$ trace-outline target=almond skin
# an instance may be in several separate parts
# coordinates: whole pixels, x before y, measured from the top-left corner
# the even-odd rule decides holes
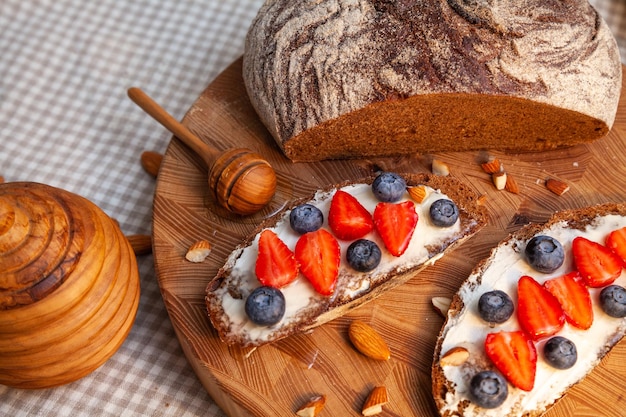
[[[136,256],[144,255],[152,253],[152,241],[151,236],[147,235],[142,235],[136,234],[138,235],[130,235],[126,237],[132,248]]]
[[[350,324],[349,331],[349,337],[354,347],[360,352],[366,356],[378,360],[389,360],[391,356],[390,350],[385,342],[378,332],[375,331],[372,327],[361,321],[355,320]]]
[[[515,194],[519,194],[520,190],[518,185],[514,178],[510,175],[507,175],[505,186],[505,190]]]
[[[548,189],[555,194],[559,196],[563,195],[566,192],[570,189],[569,185],[562,181],[556,179],[550,178],[548,179],[547,179],[545,184]]]
[[[382,406],[388,403],[388,396],[387,392],[386,387],[381,386],[374,387],[368,396],[362,408],[362,416],[371,416],[382,413]]]
[[[326,400],[326,395],[320,395],[312,398],[306,403],[299,408],[296,412],[296,415],[303,417],[314,417],[318,415],[324,407]]]
[[[484,172],[488,174],[492,174],[503,171],[502,170],[502,166],[500,162],[497,158],[495,158],[491,160],[481,164],[481,166]]]
[[[152,151],[144,151],[141,155],[141,164],[145,171],[152,176],[156,178],[162,162],[163,155],[159,153]]]
[[[211,245],[208,241],[204,240],[199,240],[192,244],[189,248],[185,256],[188,261],[196,263],[204,261],[211,251]]]
[[[469,357],[469,352],[466,348],[462,347],[453,347],[444,354],[442,356],[440,359],[440,366],[458,366],[466,362]]]
[[[427,190],[425,186],[421,185],[417,185],[419,186],[408,187],[408,189],[407,190],[410,196],[415,202],[420,203],[423,201],[427,194]]]

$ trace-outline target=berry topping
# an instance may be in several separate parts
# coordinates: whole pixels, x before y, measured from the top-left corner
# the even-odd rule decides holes
[[[371,187],[374,194],[379,201],[386,202],[395,202],[401,199],[406,190],[406,183],[404,179],[396,173],[388,172],[383,172],[373,182]]]
[[[545,337],[554,335],[563,327],[565,320],[565,315],[557,299],[547,290],[530,276],[522,276],[518,282],[518,307],[517,316],[521,327],[534,341]]]
[[[345,191],[337,190],[331,201],[328,217],[329,226],[337,238],[343,240],[354,240],[362,237],[373,230],[373,223],[371,214],[367,211],[355,197]]]
[[[258,279],[262,285],[280,288],[292,282],[298,276],[298,266],[293,253],[279,237],[273,231],[266,229],[261,233],[258,243],[258,255],[255,267],[255,272]]]
[[[611,317],[620,318],[626,317],[626,289],[618,285],[610,285],[600,291],[600,304],[603,311]]]
[[[373,270],[378,266],[381,260],[381,251],[379,247],[375,242],[365,239],[359,239],[350,244],[347,249],[346,256],[348,264],[357,271],[366,272]]]
[[[559,369],[567,369],[572,367],[577,361],[577,350],[575,344],[570,340],[561,336],[554,336],[546,342],[543,349],[544,357],[547,363],[553,367]]]
[[[251,321],[258,325],[265,326],[269,326],[278,323],[282,318],[285,312],[285,298],[283,294],[280,290],[273,287],[261,286],[252,291],[246,300],[245,305],[245,311]]]
[[[613,251],[617,255],[622,259],[623,267],[626,267],[626,227],[612,231],[608,236],[605,243],[607,247]]]
[[[488,357],[511,384],[523,390],[528,391],[532,390],[534,385],[537,360],[537,354],[535,346],[532,340],[522,331],[515,331],[507,332],[504,331],[496,333],[490,333],[486,336],[485,343],[485,350]]]
[[[490,409],[498,407],[504,402],[508,395],[508,386],[506,381],[500,373],[493,371],[483,371],[474,375],[470,382],[470,389],[469,394],[472,401],[480,407]]]
[[[324,229],[319,229],[316,231],[307,233],[301,236],[296,244],[295,251],[295,256],[300,266],[300,270],[305,277],[310,281],[316,291],[323,295],[331,295],[334,291],[338,275],[340,260],[340,247],[338,242],[329,232]]]
[[[318,229],[323,225],[324,217],[320,209],[310,204],[301,204],[293,209],[290,213],[289,219],[292,229],[299,234],[302,234],[314,231]]]
[[[504,291],[498,290],[494,290],[482,294],[478,303],[478,311],[481,318],[489,323],[501,324],[508,320],[512,316],[514,309],[514,305],[512,300]]]
[[[459,216],[458,208],[454,202],[448,199],[443,198],[435,201],[431,204],[429,212],[431,220],[436,226],[441,227],[448,227],[454,225],[457,220]]]
[[[405,252],[409,244],[418,220],[418,216],[415,210],[415,204],[411,201],[407,201],[400,203],[378,203],[374,212],[374,223],[377,231],[381,237],[387,250],[394,256],[399,257]]]
[[[616,254],[606,247],[598,243],[579,236],[575,238],[572,243],[572,249],[575,265],[587,285],[594,288],[606,286],[611,284],[620,276],[622,269],[622,261]]]
[[[525,251],[526,256],[529,264],[536,270],[543,273],[549,273],[553,272],[563,264],[564,258],[564,251],[560,242],[552,237],[543,235],[539,235],[532,238],[527,244]]]
[[[593,320],[593,311],[591,298],[588,290],[578,272],[576,271],[548,280],[544,283],[544,287],[558,300],[565,315],[566,320],[573,326],[584,330],[591,327]]]

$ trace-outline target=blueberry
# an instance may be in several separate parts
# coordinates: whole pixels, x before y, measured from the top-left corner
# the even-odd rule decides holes
[[[470,384],[470,389],[469,394],[472,401],[482,408],[496,408],[504,402],[508,395],[508,388],[507,383],[503,376],[499,373],[494,371],[481,371],[472,377]]]
[[[436,226],[443,227],[448,227],[453,225],[457,220],[459,216],[459,212],[457,206],[453,201],[443,198],[445,199],[440,199],[433,202],[430,207],[430,217],[432,221]]]
[[[261,286],[252,291],[246,300],[245,307],[245,311],[251,321],[262,326],[269,326],[278,323],[282,318],[285,312],[285,300],[284,296],[280,290],[269,286]]]
[[[618,285],[609,285],[600,291],[600,305],[605,313],[612,317],[619,318],[626,317],[626,289]]]
[[[543,273],[549,273],[553,272],[563,264],[564,258],[564,251],[560,242],[552,237],[543,235],[539,235],[532,238],[526,245],[525,252],[529,264],[536,270]]]
[[[303,234],[317,230],[322,226],[324,219],[323,214],[320,209],[310,204],[303,204],[294,208],[290,213],[290,224],[293,230],[300,234]]]
[[[406,189],[406,182],[402,177],[395,173],[389,172],[383,172],[372,182],[372,190],[377,199],[383,202],[395,202],[401,199]]]
[[[380,262],[381,258],[381,251],[379,247],[375,242],[365,239],[360,239],[351,243],[348,248],[346,253],[347,261],[351,267],[360,272],[367,272],[376,268]]]
[[[514,309],[514,304],[508,294],[500,290],[493,290],[482,294],[478,302],[478,311],[481,318],[489,323],[495,323],[499,324],[503,323],[509,319],[513,313]]]
[[[572,367],[577,361],[577,350],[575,344],[570,340],[561,336],[554,336],[545,343],[543,350],[546,362],[553,367],[559,369],[567,369]]]

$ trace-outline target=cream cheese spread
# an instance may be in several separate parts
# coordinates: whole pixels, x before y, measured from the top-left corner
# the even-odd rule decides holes
[[[550,278],[562,275],[574,270],[571,245],[575,236],[583,236],[593,241],[604,243],[606,236],[612,231],[626,226],[626,217],[615,215],[597,216],[584,230],[570,229],[564,220],[541,232],[560,241],[565,251],[565,260],[559,269],[549,274],[539,273],[530,267],[523,254],[526,242],[512,239],[505,244],[494,249],[482,275],[478,273],[472,274],[459,290],[459,294],[464,303],[463,310],[449,318],[443,331],[442,354],[457,346],[465,347],[470,353],[470,359],[462,366],[444,366],[443,370],[446,378],[454,384],[454,391],[447,394],[445,407],[440,410],[442,414],[462,411],[464,417],[480,416],[484,417],[521,416],[530,411],[541,412],[563,395],[566,390],[581,379],[597,365],[606,352],[626,329],[626,319],[613,318],[604,313],[599,305],[598,298],[601,288],[590,289],[595,320],[589,330],[580,330],[567,324],[557,335],[564,336],[575,343],[579,359],[571,369],[558,370],[548,365],[542,357],[543,341],[536,343],[538,358],[534,390],[527,392],[509,385],[509,396],[502,405],[494,409],[484,409],[470,403],[466,408],[460,404],[468,401],[468,388],[471,377],[478,371],[493,368],[484,352],[484,339],[489,332],[519,330],[520,327],[515,314],[505,323],[492,328],[479,317],[477,310],[478,299],[485,292],[496,289],[505,291],[517,306],[517,281],[523,275],[530,275],[540,283]],[[626,273],[623,269],[621,275],[614,284],[626,286]]]
[[[300,273],[297,279],[281,289],[286,299],[286,311],[281,321],[275,325],[266,327],[257,325],[249,320],[244,309],[246,298],[260,284],[255,274],[255,265],[258,253],[258,240],[260,233],[256,235],[251,244],[231,253],[224,267],[229,269],[227,282],[213,291],[214,298],[221,301],[224,313],[222,320],[229,333],[241,336],[253,343],[274,340],[281,330],[291,325],[299,326],[302,318],[319,309],[348,302],[368,292],[378,281],[382,281],[390,274],[397,274],[421,264],[434,263],[440,256],[440,248],[463,236],[459,219],[454,225],[444,228],[436,226],[431,222],[429,215],[430,205],[436,200],[449,197],[439,191],[427,186],[428,192],[426,198],[420,203],[415,203],[418,221],[406,252],[401,257],[393,257],[385,248],[381,238],[374,231],[363,237],[377,243],[381,249],[382,257],[379,267],[369,272],[358,272],[350,267],[345,259],[347,248],[351,242],[338,240],[341,250],[341,260],[338,279],[335,291],[329,298],[317,293],[307,279]],[[359,202],[372,214],[379,201],[373,195],[370,184],[353,184],[340,189],[356,197]],[[275,225],[271,228],[293,252],[299,235],[291,229],[289,222],[290,211],[286,211]],[[322,227],[330,231],[327,220],[331,200],[336,190],[317,193],[309,203],[319,208],[324,214],[324,223]],[[410,200],[410,195],[406,192],[400,202]]]

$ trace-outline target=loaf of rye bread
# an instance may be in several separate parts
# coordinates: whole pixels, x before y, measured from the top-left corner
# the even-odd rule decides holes
[[[465,240],[472,236],[486,225],[487,219],[486,211],[471,188],[453,178],[426,174],[402,174],[409,187],[419,185],[428,186],[431,192],[422,203],[415,203],[419,215],[418,226],[414,233],[415,239],[401,258],[395,258],[385,253],[378,268],[370,272],[358,272],[346,265],[345,248],[349,242],[342,242],[341,263],[335,291],[330,297],[316,294],[302,275],[282,290],[286,297],[287,313],[280,323],[270,327],[256,326],[247,319],[244,310],[245,301],[250,292],[261,285],[255,275],[254,264],[258,252],[257,237],[263,229],[272,228],[285,243],[297,238],[289,228],[289,211],[301,203],[327,201],[336,189],[357,184],[368,185],[362,190],[370,190],[371,178],[331,186],[312,195],[294,201],[283,210],[265,221],[229,255],[224,265],[207,286],[206,302],[210,320],[224,342],[245,347],[258,346],[278,340],[296,333],[307,331],[336,318],[357,307],[377,297],[385,291],[402,284]],[[423,237],[429,230],[428,209],[433,200],[444,196],[454,201],[459,210],[459,218],[455,225],[442,232],[441,237],[436,239]],[[290,297],[303,297],[308,301],[294,308]],[[382,244],[373,232],[367,238],[378,242],[382,250]],[[430,242],[427,246],[417,248],[413,242]],[[329,214],[322,209],[325,220]],[[367,208],[371,203],[361,203]],[[323,227],[328,228],[326,220]],[[412,257],[415,252],[419,257]],[[279,229],[281,223],[284,227]]]
[[[442,417],[532,417],[541,415],[552,406],[573,386],[589,374],[602,359],[626,334],[626,319],[612,318],[602,311],[598,304],[598,294],[601,288],[590,288],[594,314],[594,322],[588,330],[575,329],[568,324],[557,334],[573,340],[578,349],[578,358],[574,367],[562,370],[550,367],[543,358],[540,348],[545,340],[536,342],[538,357],[537,372],[534,389],[527,392],[508,384],[508,399],[499,407],[492,409],[482,408],[472,403],[468,391],[469,382],[473,375],[483,370],[492,370],[494,366],[485,355],[484,345],[485,333],[520,329],[515,314],[504,324],[491,326],[480,319],[477,312],[477,302],[482,293],[495,289],[505,290],[516,304],[516,282],[521,274],[531,275],[541,284],[547,279],[567,273],[574,269],[571,252],[571,244],[574,237],[582,235],[602,244],[609,232],[626,226],[626,203],[615,204],[608,203],[586,208],[556,212],[545,224],[529,224],[511,235],[492,250],[490,256],[479,263],[454,296],[435,348],[432,371],[433,396]],[[560,240],[565,252],[564,265],[550,274],[542,274],[530,268],[524,256],[524,250],[527,242],[535,235],[550,235]],[[441,358],[454,347],[461,347],[469,350],[469,359],[461,364],[447,365]],[[626,286],[626,271],[622,270],[622,274],[614,284]]]
[[[243,77],[250,99],[260,118],[288,158],[299,161],[486,149],[517,151],[539,151],[589,142],[606,135],[614,122],[621,86],[621,67],[617,44],[607,25],[587,0],[317,0],[268,0],[260,9],[248,32],[243,59]]]

